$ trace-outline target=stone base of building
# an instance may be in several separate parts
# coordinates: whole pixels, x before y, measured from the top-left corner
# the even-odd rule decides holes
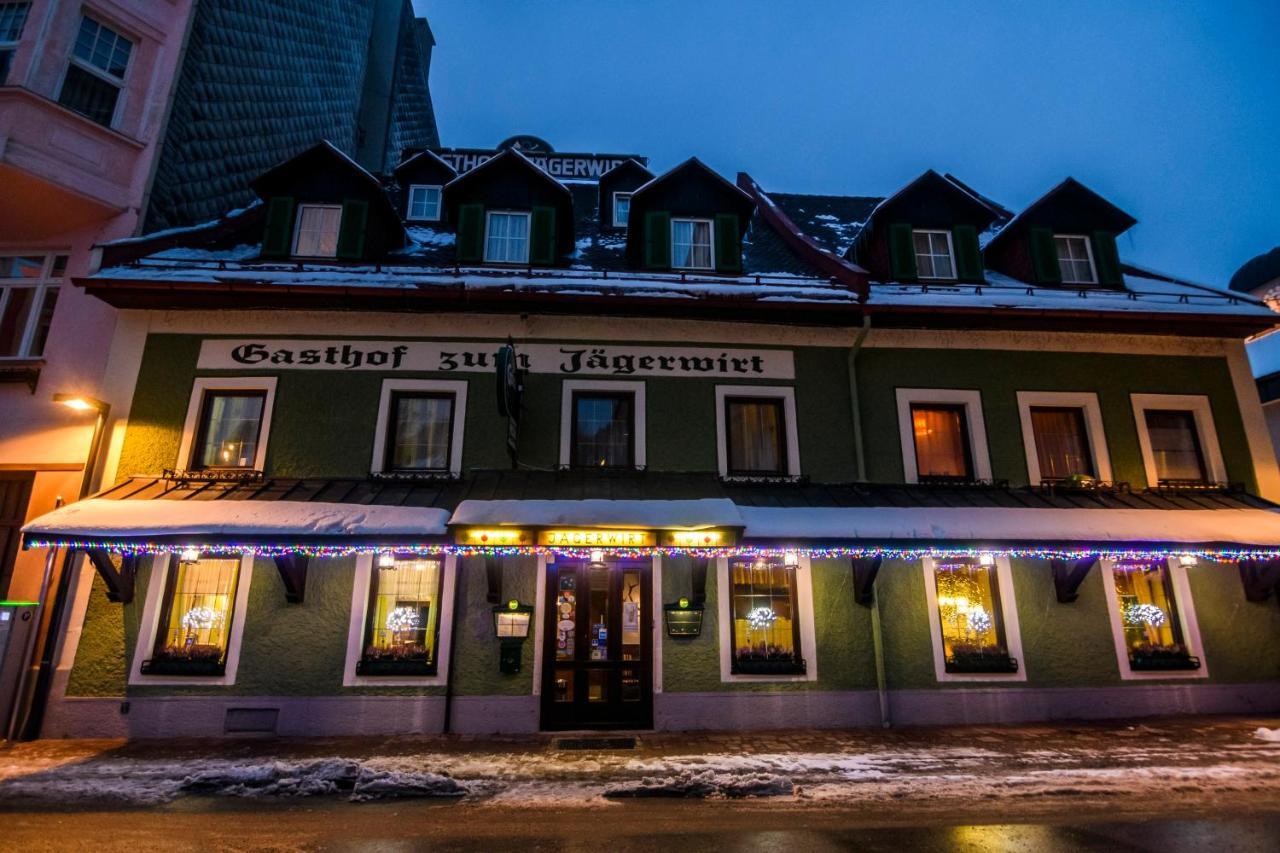
[[[48,738],[404,735],[441,733],[445,698],[438,696],[209,697],[143,697],[126,700],[110,698],[66,698],[51,704],[41,734]],[[1152,685],[1093,688],[971,688],[891,691],[886,698],[892,725],[947,725],[1011,723],[1202,714],[1280,714],[1280,691],[1272,684],[1245,685]],[[662,731],[810,728],[855,728],[881,725],[880,701],[876,691],[749,693],[668,693],[655,695],[654,729]],[[451,726],[453,733],[477,735],[528,734],[539,731],[539,699],[534,696],[455,696]]]

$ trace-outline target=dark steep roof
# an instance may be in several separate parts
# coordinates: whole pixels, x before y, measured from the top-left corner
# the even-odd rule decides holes
[[[1230,280],[1229,287],[1232,291],[1245,292],[1250,292],[1272,281],[1280,278],[1280,245],[1267,252],[1253,258],[1240,267]]]
[[[861,230],[871,212],[883,199],[878,197],[798,194],[769,192],[769,196],[798,227],[825,249],[839,256],[843,255]]]

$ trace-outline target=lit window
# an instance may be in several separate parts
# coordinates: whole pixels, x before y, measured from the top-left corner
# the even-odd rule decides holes
[[[615,192],[613,195],[613,210],[612,221],[614,227],[626,227],[628,223],[630,202],[632,193]]]
[[[1077,407],[1033,407],[1029,408],[1041,480],[1062,480],[1075,475],[1096,476],[1088,439],[1084,410]]]
[[[392,392],[388,422],[390,431],[386,444],[387,450],[386,469],[405,471],[449,471],[455,399],[453,394],[439,393]]]
[[[914,403],[910,407],[918,479],[924,481],[932,478],[943,479],[973,480],[973,473],[965,406],[952,404],[928,404]]]
[[[996,569],[993,560],[987,566],[979,559],[939,560],[934,563],[934,580],[946,673],[1016,672],[1016,663],[1010,659],[1005,636]]]
[[[61,255],[50,258],[38,255],[26,256],[0,256],[0,358],[37,358],[43,355],[58,296],[58,280],[65,274],[66,256]]]
[[[1183,635],[1167,561],[1150,562],[1116,562],[1112,567],[1117,605],[1131,668],[1135,670],[1198,669],[1199,663],[1190,657]]]
[[[801,654],[799,617],[796,611],[796,567],[786,565],[781,558],[759,558],[752,560],[732,560],[729,565],[733,642],[732,672],[736,674],[804,674],[805,663]]]
[[[314,258],[336,258],[342,210],[340,205],[317,205],[305,204],[299,205],[293,253],[295,257]]]
[[[441,187],[426,185],[412,185],[410,188],[408,210],[408,219],[415,221],[436,221],[440,219]]]
[[[708,220],[674,219],[671,222],[672,264],[673,268],[696,269],[713,269],[712,236],[712,223]]]
[[[231,391],[209,390],[204,393],[199,420],[199,430],[195,445],[196,449],[192,467],[196,469],[210,469],[227,468],[254,469],[262,428],[263,415],[266,399],[266,391]]]
[[[530,213],[509,213],[489,212],[487,216],[487,224],[484,256],[485,262],[498,263],[527,263],[529,258]]]
[[[1144,415],[1153,458],[1159,483],[1174,482],[1203,483],[1208,480],[1201,444],[1196,426],[1194,412],[1182,410],[1145,409]]]
[[[571,465],[585,467],[633,467],[635,463],[634,441],[635,429],[635,395],[628,393],[573,392],[572,401],[572,426]]]
[[[1071,236],[1055,235],[1055,241],[1062,282],[1069,284],[1092,284],[1097,282],[1089,239],[1083,236]]]
[[[239,557],[203,557],[193,560],[180,560],[175,556],[170,563],[153,657],[142,665],[143,674],[207,675],[219,676],[224,674],[241,561]]]
[[[129,39],[86,16],[81,18],[81,24],[59,95],[59,103],[107,127],[112,124],[133,45]]]
[[[440,558],[403,558],[381,555],[376,558],[371,584],[363,656],[357,667],[359,675],[434,675],[437,670],[437,652],[442,564]]]
[[[726,397],[725,402],[725,419],[728,467],[726,472],[729,476],[780,475],[787,473],[787,456],[785,442],[785,422],[784,405],[781,399]]]
[[[5,2],[0,4],[0,85],[4,84],[9,72],[13,53],[17,43],[21,38],[25,22],[30,6],[30,2]]]
[[[951,233],[944,231],[922,231],[918,230],[913,232],[914,247],[918,276],[922,279],[955,279]]]

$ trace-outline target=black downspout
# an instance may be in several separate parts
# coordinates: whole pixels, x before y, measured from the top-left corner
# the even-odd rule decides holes
[[[453,609],[450,637],[450,646],[448,658],[448,669],[446,679],[445,702],[443,716],[442,733],[447,734],[451,733],[453,692],[455,663],[458,631],[458,625],[462,618],[462,614],[459,606],[462,591],[464,558],[455,557]]]

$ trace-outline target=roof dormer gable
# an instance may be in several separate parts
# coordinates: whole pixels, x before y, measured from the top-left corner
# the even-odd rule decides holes
[[[598,188],[598,207],[600,219],[600,227],[605,230],[624,229],[628,226],[631,197],[636,190],[653,179],[655,175],[634,159],[628,159],[608,171],[600,178]]]
[[[403,220],[410,223],[430,225],[444,221],[443,188],[458,176],[457,171],[431,150],[421,150],[407,157],[393,172],[395,184],[397,209]]]

